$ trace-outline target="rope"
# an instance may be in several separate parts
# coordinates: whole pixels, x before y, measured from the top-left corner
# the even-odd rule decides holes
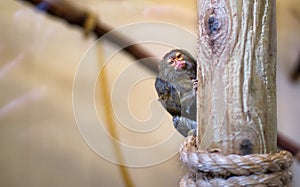
[[[188,136],[185,140],[180,149],[180,158],[190,169],[190,173],[186,175],[181,179],[180,186],[183,187],[192,187],[229,186],[227,187],[236,186],[283,186],[288,184],[292,179],[292,174],[291,169],[293,161],[293,157],[292,154],[284,150],[276,153],[264,154],[256,154],[244,155],[244,156],[232,154],[225,156],[219,153],[211,153],[202,150],[198,150],[196,142],[196,137],[192,136]]]
[[[113,138],[115,140],[112,140],[113,146],[115,153],[115,155],[119,163],[118,165],[117,165],[124,183],[124,187],[135,187],[132,177],[131,177],[129,172],[128,167],[125,166],[125,160],[120,146],[117,142],[116,140],[119,139],[119,134],[117,130],[116,123],[115,123],[112,109],[112,105],[111,101],[110,94],[108,79],[107,70],[104,66],[105,66],[105,64],[103,60],[103,49],[99,43],[98,47],[98,51],[97,53],[98,57],[99,67],[103,67],[102,71],[100,73],[98,82],[100,82],[101,86],[101,100],[102,102],[98,104],[104,105],[105,110],[103,110],[105,123],[107,124],[107,129],[110,134]]]
[[[87,38],[93,31],[96,27],[98,23],[98,19],[96,14],[89,12],[87,12],[86,19],[85,19],[83,27],[84,27],[84,36]]]

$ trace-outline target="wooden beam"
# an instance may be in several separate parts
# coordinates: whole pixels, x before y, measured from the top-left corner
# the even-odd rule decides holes
[[[198,145],[199,149],[211,152],[220,152],[225,155],[230,154],[238,154],[242,155],[254,153],[266,153],[275,152],[277,148],[276,135],[277,131],[276,110],[276,21],[275,19],[276,1],[271,0],[198,0],[199,33],[198,54],[198,80],[199,84],[198,91]]]

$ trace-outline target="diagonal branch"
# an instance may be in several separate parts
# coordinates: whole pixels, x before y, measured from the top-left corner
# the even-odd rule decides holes
[[[277,140],[278,146],[282,149],[287,150],[293,154],[293,157],[294,155],[299,162],[300,160],[300,147],[299,145],[288,138],[284,136],[280,133],[278,133],[277,136]]]
[[[75,25],[86,29],[86,25],[90,18],[91,14],[89,11],[80,9],[67,2],[63,0],[17,0],[20,1],[24,1],[32,4],[39,10],[47,12],[49,14],[66,21],[67,22],[72,25]],[[150,53],[140,46],[136,44],[130,45],[132,46],[127,46],[128,42],[130,39],[120,34],[120,33],[116,34],[104,35],[109,32],[113,29],[102,23],[98,20],[96,20],[95,24],[89,32],[93,33],[99,38],[104,37],[111,42],[119,46],[125,51],[133,57],[137,59],[141,59],[145,58],[154,57],[154,55]],[[159,72],[157,71],[158,62],[152,60],[147,60],[140,64],[155,73]]]
[[[291,81],[296,82],[299,80],[300,76],[300,56],[299,54],[298,60],[296,64],[296,66],[292,71],[290,76],[291,80]]]

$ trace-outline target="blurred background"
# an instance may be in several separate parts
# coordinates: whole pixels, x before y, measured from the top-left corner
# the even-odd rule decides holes
[[[0,187],[15,186],[101,186],[105,187],[122,186],[177,186],[180,179],[186,172],[177,152],[183,138],[174,130],[171,119],[158,102],[154,86],[155,74],[139,64],[131,57],[106,41],[95,42],[94,36],[84,37],[83,29],[72,26],[61,20],[50,16],[37,10],[28,4],[17,1],[0,1],[0,140]],[[197,26],[196,1],[162,0],[133,1],[127,0],[88,0],[80,1],[71,0],[67,2],[96,13],[100,20],[138,43],[143,40],[142,47],[160,59],[166,52],[175,47],[186,48],[195,55]],[[277,0],[278,63],[277,69],[278,131],[299,144],[300,98],[300,81],[297,76],[300,64],[300,0]],[[295,161],[293,186],[300,186],[300,163]],[[123,164],[129,168],[119,167],[118,163]],[[156,24],[162,24],[158,29]],[[113,107],[109,108],[110,103]]]

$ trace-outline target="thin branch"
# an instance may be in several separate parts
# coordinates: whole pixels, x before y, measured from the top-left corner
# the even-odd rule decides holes
[[[15,67],[20,63],[21,63],[24,56],[23,52],[22,54],[21,52],[15,59],[6,64],[2,67],[1,66],[0,73],[0,81],[4,76],[5,78],[5,74],[11,70],[11,69]]]
[[[300,15],[299,11],[296,11],[298,10],[294,7],[289,10],[292,15],[296,20],[297,18],[297,20],[300,24]]]
[[[45,94],[46,90],[46,88],[45,87],[41,87],[30,91],[12,100],[3,106],[0,106],[0,118],[7,114],[7,113],[11,112],[16,109],[27,104],[28,104],[28,102],[37,100],[41,98]]]
[[[300,54],[299,52],[298,62],[297,60],[296,67],[292,70],[291,74],[290,79],[291,77],[291,81],[296,82],[299,80],[300,76]]]
[[[278,133],[277,137],[277,141],[278,145],[281,149],[287,150],[293,154],[293,156],[296,156],[296,158],[299,162],[300,160],[300,145],[298,145],[294,142],[288,138],[279,133]]]

